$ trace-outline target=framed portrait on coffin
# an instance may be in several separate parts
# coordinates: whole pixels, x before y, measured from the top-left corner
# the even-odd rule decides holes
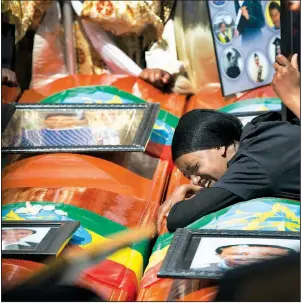
[[[42,261],[49,258],[58,256],[66,246],[74,233],[81,224],[77,221],[43,221],[6,221],[2,222],[1,232],[2,236],[2,258],[11,258],[24,259],[34,261]]]
[[[144,151],[148,142],[160,108],[159,103],[143,103],[139,104],[51,104],[36,104],[32,105],[28,104],[11,104],[9,109],[2,113],[2,153],[26,153],[75,152],[80,153],[99,152],[122,151],[135,151],[139,152]]]
[[[226,272],[248,265],[260,263],[261,262],[289,255],[300,251],[300,233],[296,232],[275,232],[251,231],[215,230],[200,230],[178,229],[175,233],[173,239],[157,277],[174,278],[185,278],[197,279],[201,278],[212,279],[221,279]]]

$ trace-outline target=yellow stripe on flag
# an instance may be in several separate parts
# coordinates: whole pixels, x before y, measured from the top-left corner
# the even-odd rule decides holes
[[[113,261],[126,267],[133,271],[136,275],[138,283],[140,282],[142,277],[143,271],[143,257],[141,253],[135,250],[128,247],[118,251],[107,258],[109,260]],[[92,237],[92,241],[89,243],[84,245],[80,245],[80,247],[84,249],[88,249],[105,242],[110,240],[92,231],[86,229]]]

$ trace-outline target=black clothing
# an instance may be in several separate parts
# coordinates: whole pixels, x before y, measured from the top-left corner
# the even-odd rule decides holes
[[[57,285],[51,284],[46,285],[42,285],[21,285],[14,288],[12,290],[6,291],[2,289],[2,301],[7,302],[103,302],[105,301],[90,290],[76,286],[61,285]]]
[[[256,0],[248,0],[244,1],[243,6],[246,6],[248,11],[249,16],[249,20],[242,16],[237,27],[237,29],[242,36],[248,35],[249,36],[256,36],[258,32],[262,31],[261,30],[265,25],[265,20],[262,7],[260,1]],[[235,5],[237,14],[240,8],[239,1],[235,0]]]
[[[169,231],[173,231],[179,228],[184,227],[198,219],[208,214],[226,207],[235,203],[249,200],[261,197],[276,197],[300,200],[300,148],[299,141],[300,121],[285,122],[281,121],[281,114],[273,112],[260,115],[247,124],[243,130],[236,155],[229,162],[227,171],[218,182],[215,183],[212,188],[204,189],[200,190],[193,198],[179,202],[172,207],[167,220],[167,226]]]
[[[259,66],[257,77],[257,82],[262,82],[265,80],[263,79],[262,78],[262,73],[263,67],[261,66]]]
[[[240,74],[240,70],[238,66],[232,66],[228,68],[227,69],[226,74],[231,78],[237,78]]]
[[[12,70],[14,70],[15,64],[15,26],[7,23],[2,22],[1,27],[2,25],[1,34],[1,44],[2,58],[1,60],[2,68],[6,68]]]
[[[183,228],[200,218],[210,213],[226,207],[244,200],[242,198],[224,189],[216,188],[209,188],[207,189],[203,189],[194,196],[193,198],[179,202],[172,207],[169,213],[167,220],[167,227],[170,232],[174,232],[178,228]]]
[[[172,159],[174,161],[181,156],[199,150],[206,150],[232,144],[234,140],[239,142],[242,130],[242,122],[231,114],[222,113],[214,110],[204,109],[195,109],[186,113],[181,117],[175,130],[172,142]],[[222,137],[220,135],[218,129],[223,129],[224,133]],[[217,129],[216,125],[220,125]],[[200,134],[197,136],[194,134]]]
[[[220,286],[218,294],[215,301],[220,302],[300,302],[300,253],[294,253],[287,256],[262,262],[227,271],[224,276],[220,281]]]

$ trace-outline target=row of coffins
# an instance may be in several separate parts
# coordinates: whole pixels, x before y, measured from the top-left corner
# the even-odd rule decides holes
[[[123,152],[87,155],[65,153],[43,154],[28,157],[28,154],[14,155],[8,159],[3,172],[3,186],[2,217],[5,222],[11,220],[53,220],[58,221],[71,220],[80,221],[80,226],[69,242],[81,249],[88,249],[104,241],[111,235],[120,231],[155,222],[158,209],[164,195],[170,173],[169,148],[173,131],[179,118],[162,109],[156,121],[146,152]],[[173,103],[175,114],[181,116],[185,103],[185,97],[176,95],[170,96],[161,93],[142,81],[129,77],[107,77],[81,76],[61,79],[38,91],[27,91],[18,102],[23,103],[61,104],[76,103],[112,104],[145,103],[140,97],[150,101],[159,100],[166,100],[167,108]],[[77,278],[80,285],[90,288],[107,300],[118,301],[131,301],[137,298],[139,284],[147,264],[151,247],[149,241],[143,241],[119,251],[102,262],[85,271]],[[3,268],[6,273],[4,283],[10,285],[41,268],[42,264],[36,260],[6,259],[3,263]],[[102,84],[110,84],[110,86],[90,86],[99,82],[102,78]],[[135,90],[137,97],[124,91],[126,90],[131,93]],[[179,105],[177,110],[175,103]]]

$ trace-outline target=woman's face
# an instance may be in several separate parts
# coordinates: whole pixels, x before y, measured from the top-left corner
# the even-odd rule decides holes
[[[270,16],[276,28],[280,28],[280,13],[278,9],[270,9]]]
[[[191,180],[191,183],[204,187],[208,187],[218,180],[224,175],[227,170],[227,160],[225,156],[225,148],[214,149],[197,151],[183,155],[176,159],[175,164],[180,171],[188,178]]]
[[[220,27],[220,31],[223,33],[225,33],[226,29],[226,24],[224,23],[222,23]]]

